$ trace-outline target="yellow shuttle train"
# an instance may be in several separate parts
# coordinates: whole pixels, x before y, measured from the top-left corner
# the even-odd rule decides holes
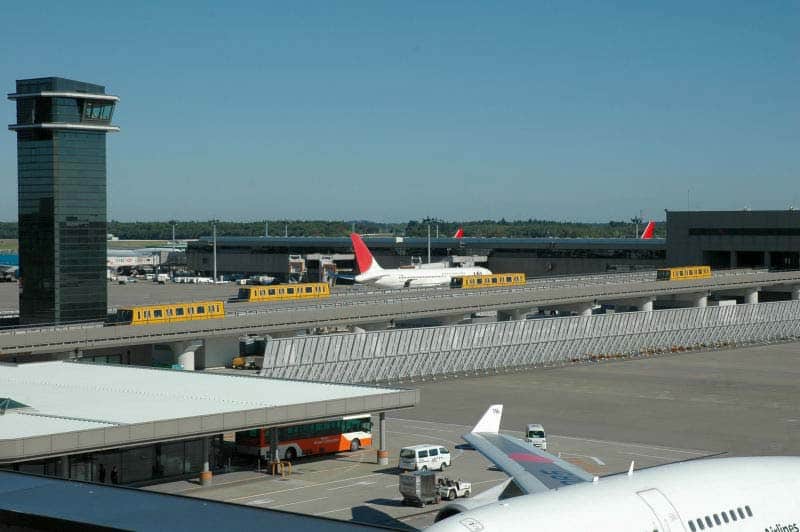
[[[526,285],[526,275],[523,273],[505,273],[501,274],[477,275],[462,276],[451,278],[450,288],[467,289],[472,289],[492,287],[501,287]]]
[[[712,277],[711,268],[710,266],[687,266],[683,267],[678,267],[659,269],[657,271],[657,280],[665,280],[669,281],[682,280],[707,279]]]
[[[118,309],[112,324],[129,325],[144,325],[168,323],[193,320],[216,319],[225,317],[224,301],[201,301],[197,302],[136,306]]]
[[[245,287],[239,289],[238,296],[238,301],[257,302],[264,302],[294,299],[317,298],[329,297],[330,293],[330,288],[328,284],[323,282],[314,283],[280,284],[276,285]]]

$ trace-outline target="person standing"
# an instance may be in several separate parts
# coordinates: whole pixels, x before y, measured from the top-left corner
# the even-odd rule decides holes
[[[111,470],[110,475],[110,480],[112,484],[118,484],[119,482],[117,467],[114,465]]]

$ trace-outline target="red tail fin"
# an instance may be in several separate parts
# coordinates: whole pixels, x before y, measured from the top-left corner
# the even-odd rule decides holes
[[[462,239],[464,235],[463,228],[459,227],[455,234],[454,234],[453,238],[458,239]]]
[[[649,221],[642,234],[640,238],[643,239],[652,239],[653,237],[654,230],[655,226],[655,222],[651,220],[652,221]]]
[[[368,271],[372,266],[374,262],[373,256],[360,236],[355,233],[351,233],[350,237],[355,254],[359,270],[362,274]]]

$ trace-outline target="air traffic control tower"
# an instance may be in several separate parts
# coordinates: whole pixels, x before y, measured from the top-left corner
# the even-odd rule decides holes
[[[15,92],[7,96],[16,102],[16,123],[8,128],[17,132],[20,280],[20,324],[55,323],[105,319],[107,312],[106,248],[107,230],[106,133],[120,130],[110,123],[117,97],[105,94],[104,86],[56,77],[17,80]]]

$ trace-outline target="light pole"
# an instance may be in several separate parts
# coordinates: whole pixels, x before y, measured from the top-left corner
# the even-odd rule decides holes
[[[430,223],[429,221],[427,228],[427,261],[429,265],[431,261],[431,228]]]
[[[215,284],[217,281],[217,251],[216,232],[216,228],[217,220],[212,220],[213,244],[213,279]]]

